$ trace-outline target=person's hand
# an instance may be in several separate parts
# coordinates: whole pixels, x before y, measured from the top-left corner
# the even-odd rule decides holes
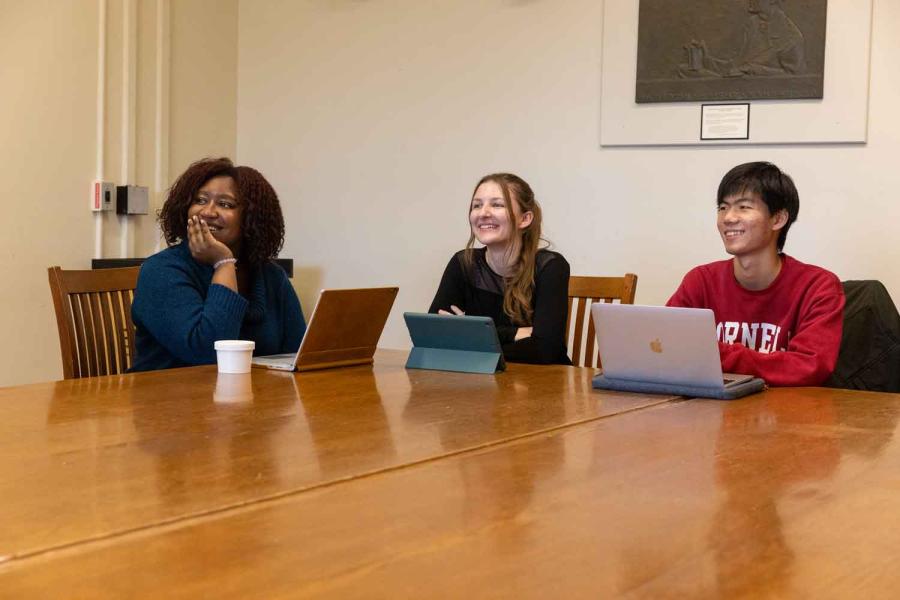
[[[533,331],[533,327],[521,327],[517,329],[515,336],[514,341],[518,341],[526,338],[531,337]]]
[[[215,238],[210,231],[208,226],[198,215],[188,218],[187,229],[189,248],[193,258],[203,264],[212,265],[220,260],[233,257],[232,251],[223,243]]]
[[[439,308],[438,314],[443,315],[453,315],[460,316],[465,315],[465,312],[455,305],[451,305],[451,309],[452,313]]]

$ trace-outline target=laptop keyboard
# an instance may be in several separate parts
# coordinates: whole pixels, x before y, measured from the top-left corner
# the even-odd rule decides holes
[[[293,360],[296,354],[286,354],[282,355],[272,355],[264,357],[254,357],[251,361],[255,364],[266,366],[282,365],[287,366],[293,366]]]

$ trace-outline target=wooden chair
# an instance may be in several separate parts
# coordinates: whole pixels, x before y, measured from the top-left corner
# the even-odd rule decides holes
[[[571,276],[569,280],[568,295],[568,315],[566,329],[567,342],[571,340],[570,355],[574,366],[600,367],[599,354],[594,351],[595,339],[595,331],[590,309],[591,304],[597,302],[611,303],[616,300],[623,304],[633,304],[637,282],[637,275],[629,273],[622,277],[597,277]],[[573,303],[575,307],[574,336],[572,325]]]
[[[131,317],[131,307],[140,267],[90,270],[63,270],[57,266],[48,268],[49,282],[55,310],[65,379],[124,373],[132,365],[134,356],[134,328]]]

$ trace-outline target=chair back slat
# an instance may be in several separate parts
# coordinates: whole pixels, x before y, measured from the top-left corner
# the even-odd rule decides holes
[[[89,359],[86,349],[86,341],[84,338],[85,324],[84,326],[85,319],[90,317],[84,314],[82,300],[79,295],[73,295],[69,297],[71,304],[73,313],[72,314],[73,318],[70,326],[72,329],[72,341],[73,351],[77,356],[77,362],[74,366],[74,372],[78,378],[83,374],[87,375],[89,371],[88,363]]]
[[[115,372],[121,372],[125,370],[130,358],[126,348],[130,336],[125,325],[122,312],[122,296],[128,292],[117,291],[108,293],[109,309],[110,338],[114,344],[114,351],[111,355],[113,359]],[[126,335],[120,336],[114,335],[116,331],[123,331]]]
[[[101,362],[101,374],[110,374],[118,372],[117,359],[116,336],[113,328],[112,317],[112,311],[111,296],[116,292],[101,292],[93,295],[96,299],[98,312],[101,320],[101,328],[103,344],[102,348],[104,351],[100,353],[103,359]]]
[[[573,364],[580,364],[581,358],[582,335],[584,322],[584,314],[585,298],[578,298],[576,304],[576,322],[574,332],[573,353],[572,358]]]
[[[127,363],[129,367],[132,365],[135,357],[135,328],[132,320],[131,307],[134,301],[135,293],[135,289],[123,289],[121,293],[121,309],[125,324],[124,328],[125,334],[125,349],[127,356]]]
[[[568,317],[566,327],[566,338],[570,343],[570,355],[575,366],[600,367],[600,353],[595,350],[595,328],[590,313],[591,304],[598,302],[611,303],[615,301],[625,304],[633,304],[637,282],[637,275],[629,273],[622,277],[600,277],[570,276],[568,294]]]
[[[96,316],[89,294],[78,294],[77,296],[81,305],[83,316],[83,331],[78,333],[83,341],[83,347],[87,357],[88,371],[85,375],[90,376],[94,376],[98,374],[98,353],[99,351],[95,325]]]
[[[595,351],[594,347],[596,338],[593,318],[588,318],[588,325],[585,343],[584,358],[586,366],[593,366],[596,362],[595,366],[599,367],[599,358],[595,359],[594,357]],[[590,312],[590,305],[598,301],[602,300],[590,297],[586,311]]]
[[[95,336],[97,352],[96,353],[98,370],[96,374],[101,375],[109,374],[109,350],[108,339],[106,333],[106,316],[103,309],[102,302],[102,297],[103,293],[90,293],[92,309],[95,316]]]
[[[97,365],[97,375],[104,375],[108,374],[108,369],[107,365],[108,359],[108,350],[105,336],[104,317],[101,306],[100,299],[100,293],[91,293],[89,295],[94,324],[95,354]]]
[[[81,271],[65,271],[57,267],[50,267],[48,273],[59,333],[64,377],[68,379],[92,376],[123,373],[132,365],[134,354],[134,328],[130,313],[140,267]]]
[[[97,374],[102,373],[102,357],[105,351],[105,347],[103,335],[103,328],[102,315],[99,304],[99,295],[96,293],[89,293],[85,295],[91,314],[91,331],[93,343],[95,360],[97,365]]]

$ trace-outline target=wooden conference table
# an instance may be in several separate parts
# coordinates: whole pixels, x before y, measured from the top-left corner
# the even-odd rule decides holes
[[[405,353],[380,350],[374,366],[293,375],[256,369],[250,376],[224,376],[207,367],[0,389],[0,597],[462,597],[801,597],[895,596],[900,580],[894,560],[900,550],[900,443],[893,437],[900,414],[900,396],[813,388],[773,390],[732,403],[591,391],[589,369],[516,365],[494,377],[402,369]]]

